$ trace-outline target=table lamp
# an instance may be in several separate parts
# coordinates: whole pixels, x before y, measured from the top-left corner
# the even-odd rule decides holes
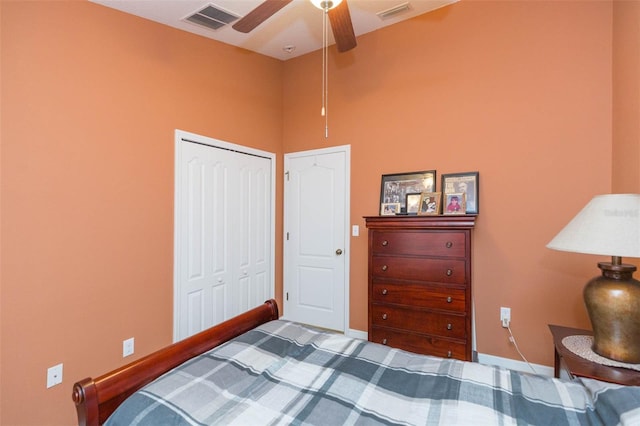
[[[588,282],[584,289],[584,298],[586,307],[593,329],[593,351],[601,356],[625,363],[640,364],[640,282],[632,277],[637,266],[622,263],[622,256],[640,258],[640,194],[609,194],[596,196],[548,243],[547,247],[556,250],[589,254],[612,256],[611,262],[599,262],[598,267],[602,270],[602,275],[594,278]]]

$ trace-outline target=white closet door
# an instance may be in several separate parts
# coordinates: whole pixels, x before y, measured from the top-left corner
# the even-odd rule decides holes
[[[183,338],[201,331],[211,324],[218,323],[229,317],[232,310],[232,300],[230,284],[232,279],[230,228],[228,221],[230,217],[230,157],[231,153],[189,142],[183,142],[182,151],[184,165],[180,183],[182,190],[181,204],[182,210],[180,227],[179,274],[179,337]]]
[[[233,257],[233,281],[239,284],[233,288],[232,292],[234,311],[240,313],[259,305],[271,296],[270,278],[271,240],[270,235],[272,219],[270,212],[270,189],[271,175],[270,171],[271,163],[263,158],[249,155],[240,155],[237,159],[237,191],[232,198],[234,205],[231,210],[232,219],[236,222],[232,225],[235,251]]]
[[[262,156],[238,152],[237,146],[204,138],[205,143],[195,135],[176,137],[176,228],[174,310],[174,339],[180,340],[260,304],[274,295],[273,262],[273,237],[274,227],[273,213],[274,185],[272,181],[274,159]]]

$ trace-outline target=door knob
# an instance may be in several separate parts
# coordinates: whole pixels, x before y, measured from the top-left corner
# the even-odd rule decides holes
[[[337,249],[336,252],[337,255],[340,255],[344,252],[340,249]]]

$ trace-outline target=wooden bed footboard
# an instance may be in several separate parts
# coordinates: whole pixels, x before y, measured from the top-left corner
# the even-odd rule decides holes
[[[102,425],[118,406],[133,393],[159,376],[188,360],[262,324],[279,317],[278,307],[276,301],[272,299],[253,309],[190,337],[159,350],[138,360],[103,375],[95,379],[87,378],[74,384],[72,398],[76,406],[79,426],[95,426]]]

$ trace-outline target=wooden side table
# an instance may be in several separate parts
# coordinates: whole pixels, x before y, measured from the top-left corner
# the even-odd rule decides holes
[[[554,341],[554,373],[555,377],[560,377],[560,372],[563,371],[567,373],[571,379],[578,377],[590,378],[618,384],[640,386],[640,371],[616,367],[607,366],[590,361],[575,354],[565,347],[562,343],[562,339],[568,336],[577,335],[592,335],[592,331],[554,325],[549,325]]]

